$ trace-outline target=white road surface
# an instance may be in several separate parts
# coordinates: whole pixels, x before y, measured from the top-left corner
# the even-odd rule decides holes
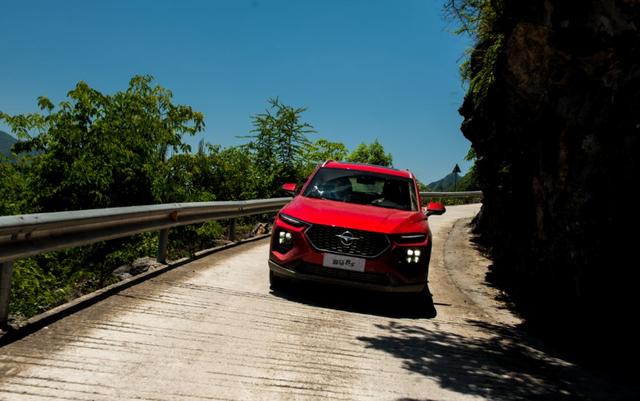
[[[445,266],[445,248],[455,221],[475,215],[480,205],[450,207],[445,215],[431,218],[434,240],[430,286],[438,316],[429,318],[410,312],[405,298],[306,285],[296,286],[282,295],[271,293],[268,284],[268,241],[263,240],[205,257],[126,290],[0,349],[0,400],[198,400],[376,400],[579,399],[585,379],[569,364],[547,356],[511,326],[518,321],[500,318],[501,311],[485,309],[473,294],[474,288],[462,288],[454,276],[466,273],[466,266]],[[446,259],[455,265],[457,248],[453,244]]]

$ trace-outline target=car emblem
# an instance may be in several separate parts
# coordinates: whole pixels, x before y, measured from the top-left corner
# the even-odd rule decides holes
[[[354,237],[352,233],[348,231],[345,231],[344,233],[335,236],[339,238],[340,238],[341,242],[344,246],[350,246],[352,242],[353,241],[362,239],[358,237]]]

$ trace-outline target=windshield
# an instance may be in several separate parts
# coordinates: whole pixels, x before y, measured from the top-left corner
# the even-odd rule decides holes
[[[303,196],[366,205],[411,211],[417,210],[417,203],[415,191],[412,180],[395,176],[359,171],[329,168],[320,168],[304,191]]]

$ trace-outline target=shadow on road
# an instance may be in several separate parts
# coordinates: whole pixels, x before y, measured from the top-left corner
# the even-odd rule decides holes
[[[549,357],[529,345],[526,340],[511,328],[478,321],[466,321],[464,325],[470,325],[471,330],[477,330],[475,336],[465,335],[463,329],[459,334],[453,331],[443,331],[436,326],[432,329],[414,325],[408,325],[396,322],[375,326],[385,331],[384,335],[373,337],[359,337],[366,347],[386,352],[403,361],[403,366],[409,371],[436,379],[441,387],[460,393],[479,396],[494,400],[579,400],[590,399],[615,400],[636,399],[638,390],[616,385],[588,376],[574,366]]]
[[[419,318],[430,319],[438,315],[433,302],[429,294],[421,297],[411,294],[381,293],[328,285],[318,285],[314,283],[302,282],[289,283],[285,288],[272,291],[275,296],[292,301],[309,305],[364,314],[395,318]]]

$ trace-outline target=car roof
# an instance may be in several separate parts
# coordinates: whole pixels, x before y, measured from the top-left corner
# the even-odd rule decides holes
[[[407,170],[400,170],[382,166],[369,164],[348,162],[341,162],[330,160],[324,163],[321,167],[330,168],[343,169],[361,171],[383,174],[392,175],[401,177],[406,178],[413,179],[413,176],[411,172]]]

